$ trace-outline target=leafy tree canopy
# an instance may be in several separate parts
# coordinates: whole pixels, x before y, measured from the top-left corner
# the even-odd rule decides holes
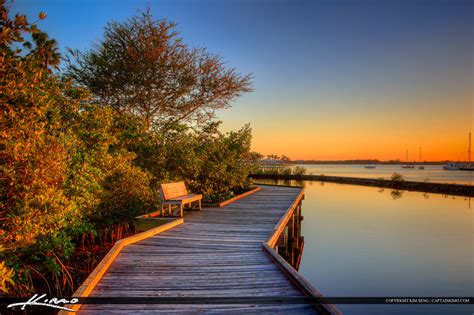
[[[143,118],[147,127],[167,130],[178,123],[202,123],[213,117],[216,110],[229,106],[230,102],[241,94],[252,90],[251,75],[241,75],[233,68],[226,68],[220,56],[209,53],[205,48],[189,48],[175,29],[175,24],[164,19],[155,21],[148,10],[124,22],[109,22],[105,29],[104,38],[89,51],[82,52],[70,50],[70,56],[67,63],[67,73],[81,84],[89,88],[99,103],[108,105],[122,113],[132,113]]]
[[[249,189],[253,185],[248,176],[250,169],[248,161],[252,131],[248,125],[235,132],[221,133],[218,122],[206,119],[217,109],[227,106],[233,98],[250,89],[250,77],[237,74],[234,69],[225,69],[219,58],[201,49],[188,49],[173,30],[174,25],[165,21],[153,21],[149,11],[124,23],[109,23],[103,42],[90,52],[77,55],[78,63],[69,65],[69,73],[84,85],[79,87],[72,80],[52,71],[61,61],[55,41],[20,14],[11,17],[9,2],[0,1],[0,292],[18,296],[31,296],[33,292],[55,291],[58,297],[73,291],[84,273],[82,266],[73,267],[78,257],[86,257],[84,264],[93,267],[95,259],[92,251],[85,251],[85,243],[93,247],[97,235],[103,244],[121,237],[123,229],[128,230],[136,215],[155,211],[159,206],[158,183],[183,179],[192,191],[202,193],[206,202],[217,202]],[[45,18],[45,13],[39,13],[39,20]]]

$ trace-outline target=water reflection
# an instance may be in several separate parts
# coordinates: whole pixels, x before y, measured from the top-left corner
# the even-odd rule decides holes
[[[254,181],[256,184],[260,183],[264,184],[279,185],[288,186],[303,187],[322,186],[322,188],[326,184],[333,186],[337,186],[341,187],[341,190],[346,190],[351,187],[355,189],[363,189],[368,190],[372,189],[381,194],[385,194],[386,188],[369,187],[365,186],[352,185],[337,183],[317,181],[291,180],[271,179],[259,179]],[[402,198],[406,191],[411,194],[418,194],[426,200],[430,198],[430,195],[432,195],[446,199],[458,200],[461,199],[465,200],[468,209],[471,209],[471,197],[466,197],[458,196],[442,194],[434,194],[410,191],[397,189],[392,189],[394,190],[390,190],[390,195],[393,200],[397,200]]]
[[[403,195],[404,191],[400,190],[392,190],[391,192],[391,196],[393,200],[395,200],[400,199]]]
[[[301,232],[304,237],[304,253],[300,259],[299,271],[325,296],[367,297],[372,296],[471,296],[474,291],[473,266],[474,222],[469,198],[407,191],[402,191],[402,197],[394,200],[391,189],[382,190],[378,188],[330,183],[321,186],[319,182],[305,182],[304,219],[301,223]],[[344,314],[472,314],[472,305],[336,305]]]

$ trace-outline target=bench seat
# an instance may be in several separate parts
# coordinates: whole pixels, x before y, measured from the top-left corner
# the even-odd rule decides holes
[[[173,205],[178,206],[179,212],[180,217],[183,217],[183,212],[185,204],[191,206],[193,202],[197,202],[199,210],[201,210],[201,206],[202,194],[189,194],[183,181],[174,183],[161,184],[161,189],[160,193],[161,199],[161,210],[162,216],[164,216],[166,206],[168,209],[168,215],[172,216],[171,215]]]
[[[187,195],[175,198],[169,200],[167,201],[172,202],[174,201],[178,203],[183,202],[191,202],[203,199],[201,194],[190,194],[188,195]]]

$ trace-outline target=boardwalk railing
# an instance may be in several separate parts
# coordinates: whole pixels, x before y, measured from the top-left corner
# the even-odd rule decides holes
[[[168,223],[120,240],[116,242],[106,255],[82,284],[75,292],[72,297],[79,298],[84,298],[88,297],[103,276],[112,264],[116,258],[125,246],[138,242],[145,239],[173,228],[174,227],[184,223],[183,218],[178,218]],[[64,305],[75,313],[81,308],[81,304]],[[62,310],[57,314],[60,315],[71,314],[70,312]]]
[[[182,218],[117,242],[100,264],[95,269],[73,296],[82,298],[90,296],[129,296],[127,286],[138,288],[149,294],[168,296],[170,292],[185,290],[184,296],[206,296],[206,292],[212,292],[223,297],[235,294],[246,296],[257,294],[261,296],[298,296],[303,295],[316,298],[317,303],[310,302],[300,306],[272,305],[270,309],[282,311],[285,309],[310,311],[315,310],[322,314],[341,314],[334,306],[326,304],[322,295],[279,254],[275,248],[279,237],[287,225],[301,220],[301,203],[304,197],[304,189],[295,187],[291,189],[271,185],[267,188],[262,188],[262,195],[256,194],[247,201],[238,202],[223,209],[210,208],[206,211],[190,213],[184,225]],[[150,305],[150,311],[194,311],[194,306],[190,305]],[[269,310],[268,306],[244,305],[240,306],[226,306],[230,312],[236,310],[258,312],[258,310]],[[86,305],[84,312],[92,314],[99,314],[112,306],[100,305]],[[265,270],[265,282],[268,278],[268,285],[257,281],[252,274],[263,279],[260,273]],[[215,274],[225,274],[227,281],[219,281]],[[278,202],[268,203],[273,196],[281,197]],[[169,264],[175,261],[181,262],[171,270]],[[204,311],[210,308],[206,305],[198,306],[198,310]],[[213,312],[223,311],[222,306],[216,305]],[[78,311],[80,304],[66,306]],[[277,222],[276,226],[272,229],[272,225],[268,226],[267,222]],[[139,291],[135,290],[130,296],[140,296]],[[120,310],[125,311],[133,310],[124,305]],[[249,237],[244,235],[254,228],[253,234]],[[248,265],[244,263],[248,258],[252,260]],[[125,246],[124,254],[118,255]],[[282,276],[279,269],[287,276]],[[253,221],[249,222],[249,214]],[[63,310],[59,314],[67,314]]]
[[[275,248],[280,235],[291,220],[301,220],[295,217],[301,215],[302,200],[304,200],[304,188],[302,188],[299,194],[276,225],[273,233],[263,244],[263,249],[267,252],[277,265],[299,289],[309,296],[315,297],[321,303],[315,306],[321,313],[334,314],[341,314],[341,312],[333,305],[326,303],[322,294],[304,277],[277,252]]]

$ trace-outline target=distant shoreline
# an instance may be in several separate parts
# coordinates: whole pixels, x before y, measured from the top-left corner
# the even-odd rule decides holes
[[[323,161],[301,160],[299,161],[292,161],[288,163],[299,165],[332,165],[330,164],[339,165],[366,165],[370,164],[379,165],[402,165],[406,164],[423,165],[443,165],[451,161],[432,162],[434,161],[419,162],[411,161],[406,162],[402,161],[384,161],[366,160],[344,161]],[[458,163],[469,163],[467,162],[462,162],[462,161]]]
[[[368,186],[374,187],[389,188],[400,190],[416,191],[430,193],[434,193],[448,195],[453,195],[470,197],[474,197],[474,186],[465,184],[430,183],[410,181],[398,181],[379,179],[334,176],[318,175],[285,175],[281,174],[277,175],[273,174],[251,174],[250,177],[254,179],[294,180],[302,180],[313,181],[330,182],[344,184]]]

